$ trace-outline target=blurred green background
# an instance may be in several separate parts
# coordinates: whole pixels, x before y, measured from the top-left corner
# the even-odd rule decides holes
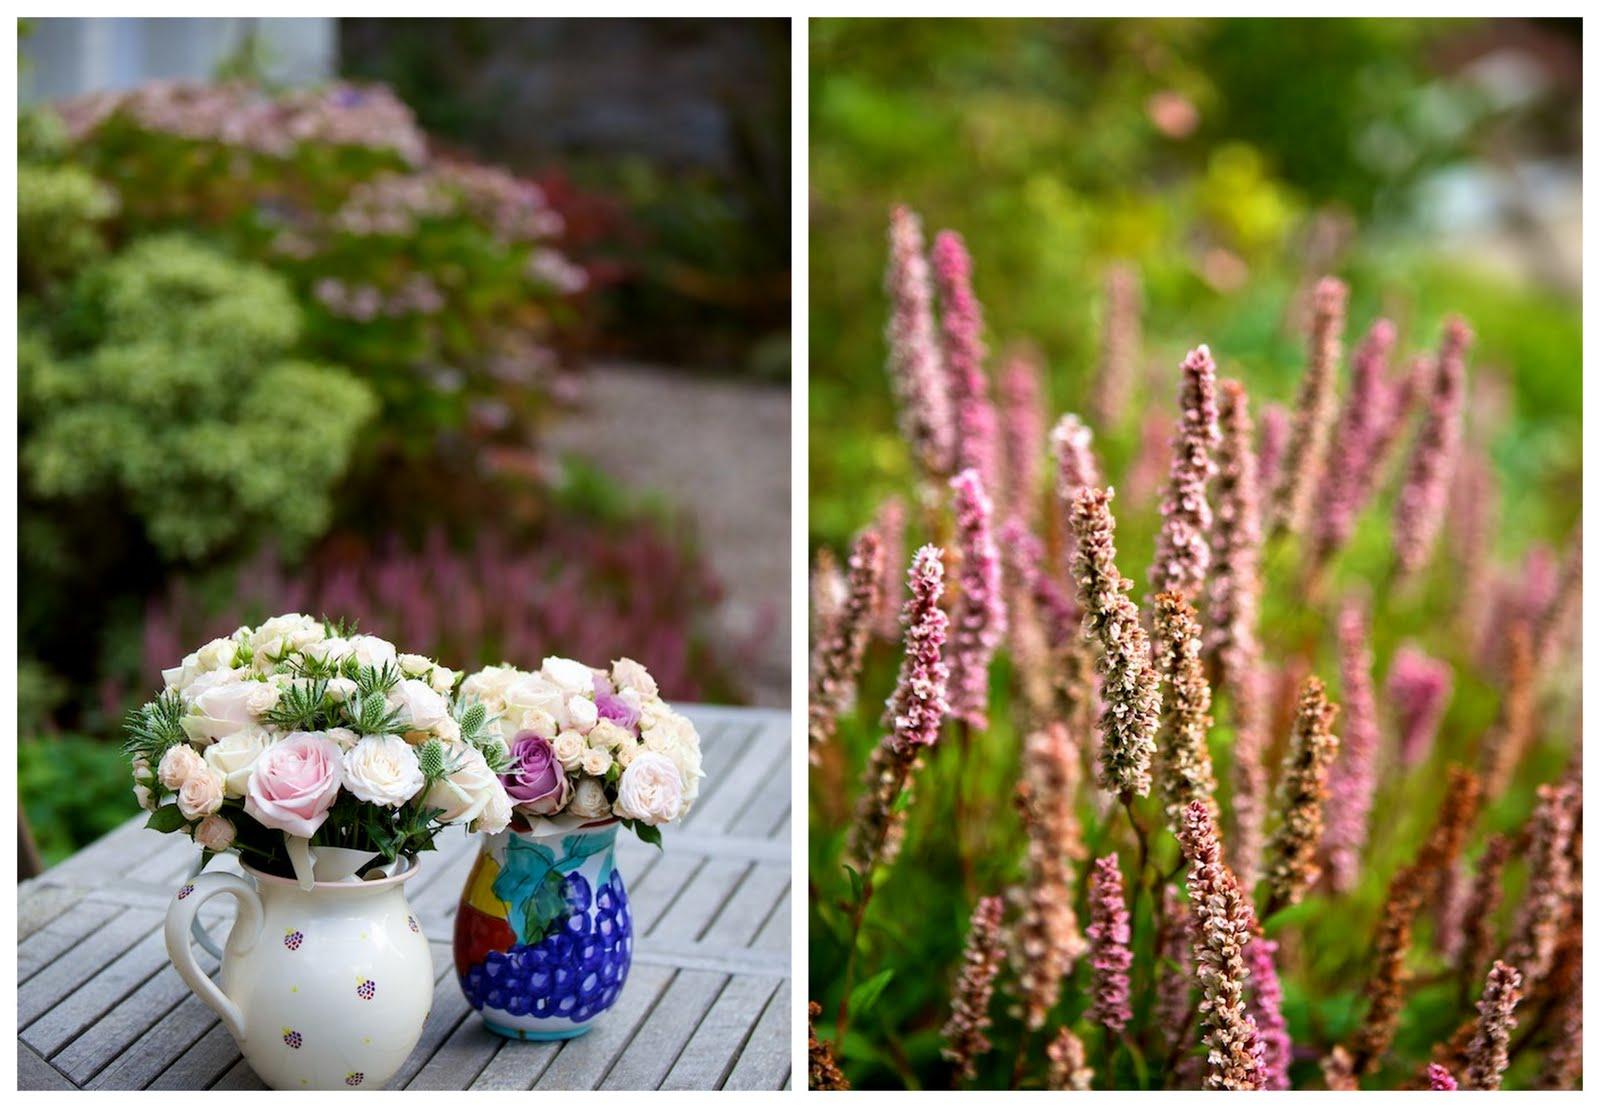
[[[1466,422],[1470,450],[1484,452],[1498,480],[1495,589],[1531,592],[1577,524],[1581,499],[1580,28],[1574,21],[1165,20],[812,20],[810,32],[810,545],[843,553],[888,496],[916,504],[917,469],[897,429],[886,365],[884,275],[888,210],[901,202],[922,213],[927,238],[946,227],[965,235],[985,316],[991,383],[1010,344],[1031,342],[1044,356],[1048,419],[1086,409],[1099,353],[1106,267],[1131,261],[1143,282],[1141,370],[1130,402],[1095,438],[1116,498],[1118,563],[1142,595],[1165,471],[1159,452],[1173,426],[1177,367],[1187,349],[1208,342],[1223,375],[1245,381],[1258,425],[1265,404],[1291,405],[1306,356],[1296,304],[1315,278],[1333,272],[1351,286],[1347,351],[1381,312],[1399,325],[1398,358],[1434,348],[1443,314],[1462,313],[1476,330]],[[1411,774],[1385,776],[1363,882],[1335,911],[1319,896],[1274,923],[1293,934],[1299,970],[1284,986],[1296,1044],[1320,1051],[1348,1034],[1363,1012],[1358,990],[1389,874],[1411,857],[1439,802],[1446,762],[1464,758],[1498,711],[1501,675],[1462,631],[1459,503],[1427,576],[1412,591],[1390,591],[1392,490],[1364,514],[1320,601],[1301,594],[1284,551],[1270,561],[1262,622],[1269,657],[1305,650],[1324,679],[1338,677],[1328,607],[1347,590],[1374,593],[1374,672],[1379,688],[1397,646],[1408,639],[1455,666],[1455,691],[1435,755]],[[941,1034],[972,901],[959,886],[950,797],[959,784],[979,800],[976,888],[995,893],[1019,881],[1024,837],[1010,806],[1020,742],[1009,710],[1010,662],[1002,653],[991,675],[991,726],[964,772],[945,743],[926,762],[908,810],[907,848],[873,900],[853,986],[859,992],[841,1058],[858,1087],[942,1087]],[[811,996],[824,1006],[818,1032],[831,1037],[849,943],[849,884],[838,859],[861,768],[882,734],[877,711],[894,684],[898,644],[876,641],[868,651],[857,712],[840,724],[838,783],[811,783]],[[1512,829],[1528,816],[1534,784],[1559,775],[1577,731],[1577,675],[1566,668],[1547,683],[1541,745],[1480,829]],[[1435,983],[1414,989],[1394,1056],[1415,1061],[1455,1029],[1455,985]],[[1019,1030],[1002,998],[978,1087],[1005,1087]],[[1222,714],[1211,738],[1226,802],[1231,733]],[[1148,1087],[1124,1060],[1095,1087]],[[1074,1019],[1087,981],[1083,962],[1059,1007]],[[1298,1061],[1295,1086],[1317,1082],[1315,1063]],[[932,537],[914,521],[905,550]],[[1405,1076],[1394,1066],[1378,1079],[1391,1088]],[[1101,818],[1086,812],[1084,833],[1092,841]],[[1530,1080],[1527,1058],[1510,1086]],[[1440,968],[1424,958],[1420,980]]]

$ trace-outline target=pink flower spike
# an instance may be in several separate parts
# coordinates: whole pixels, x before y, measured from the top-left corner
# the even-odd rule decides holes
[[[896,688],[887,705],[887,720],[893,729],[892,742],[902,752],[936,744],[943,719],[949,709],[946,698],[948,674],[942,655],[949,620],[939,603],[944,591],[944,573],[941,549],[930,545],[918,549],[908,576],[910,592],[902,619],[905,626],[905,652]]]
[[[1431,556],[1444,514],[1455,460],[1460,441],[1466,355],[1473,336],[1464,321],[1452,316],[1447,322],[1424,418],[1396,502],[1393,522],[1396,563],[1401,575],[1410,575],[1421,569]]]
[[[1377,757],[1380,735],[1371,675],[1368,616],[1364,604],[1352,599],[1340,607],[1337,624],[1344,719],[1344,729],[1338,757],[1330,771],[1327,821],[1321,845],[1327,856],[1329,882],[1336,892],[1348,891],[1356,880],[1361,851],[1367,839],[1368,819],[1376,783]]]
[[[1427,757],[1450,698],[1453,682],[1453,672],[1449,664],[1433,658],[1408,643],[1397,650],[1391,663],[1387,680],[1388,697],[1393,705],[1399,736],[1399,756],[1403,768],[1413,767]]]
[[[1007,513],[1031,523],[1037,513],[1045,436],[1045,417],[1039,353],[1031,348],[1017,348],[1007,358],[998,383],[1001,412],[1000,443],[1004,465],[1001,501]]]
[[[889,351],[888,372],[899,402],[900,429],[925,473],[939,478],[953,471],[955,429],[950,395],[938,348],[933,315],[931,282],[919,216],[902,205],[891,211],[889,238],[890,253],[885,282],[891,312],[887,332]]]
[[[1458,1091],[1458,1083],[1447,1068],[1437,1063],[1429,1063],[1427,1067],[1427,1075],[1430,1091]]]
[[[1133,958],[1130,948],[1131,922],[1125,902],[1123,881],[1116,856],[1108,855],[1097,860],[1090,879],[1089,898],[1090,923],[1086,930],[1090,946],[1092,1000],[1086,1015],[1088,1019],[1101,1024],[1114,1034],[1121,1032],[1131,1018],[1129,971]]]
[[[1161,506],[1162,522],[1149,579],[1154,592],[1174,592],[1193,603],[1200,595],[1210,567],[1212,511],[1208,499],[1208,484],[1216,469],[1212,456],[1220,441],[1215,363],[1206,345],[1191,350],[1180,368],[1179,406],[1180,414],[1172,445],[1168,493]]]
[[[982,310],[972,290],[972,263],[960,234],[944,230],[936,236],[932,255],[941,314],[940,328],[947,383],[954,411],[955,434],[954,469],[976,469],[988,486],[993,487],[996,464],[996,420],[983,367],[986,352],[982,340]]]
[[[988,727],[989,668],[994,652],[1007,631],[1006,614],[1002,592],[1002,570],[992,524],[992,505],[977,471],[965,469],[952,480],[961,563],[950,655],[950,690],[951,714],[977,730]]]

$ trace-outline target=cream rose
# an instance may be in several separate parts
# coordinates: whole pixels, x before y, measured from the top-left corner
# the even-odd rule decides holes
[[[584,751],[580,764],[583,773],[596,777],[604,777],[613,764],[613,758],[609,750],[590,747]]]
[[[465,701],[476,700],[483,702],[493,712],[497,712],[505,704],[505,693],[510,684],[525,675],[510,666],[489,666],[465,678],[459,691],[460,698]]]
[[[659,694],[657,684],[644,666],[631,659],[624,658],[612,662],[611,679],[619,691],[634,690],[645,700],[655,699]]]
[[[504,689],[505,715],[509,718],[524,718],[529,711],[547,714],[559,727],[566,718],[565,697],[561,690],[538,673],[519,677]]]
[[[490,834],[495,834],[504,830],[510,821],[512,813],[512,805],[509,797],[502,787],[491,791],[488,802],[468,830]]]
[[[588,747],[584,736],[579,732],[568,730],[558,734],[552,744],[553,752],[565,771],[573,773],[577,770]]]
[[[397,656],[397,663],[402,673],[410,677],[424,677],[434,665],[431,659],[419,654],[411,653],[402,653]]]
[[[205,749],[204,762],[223,778],[225,795],[234,798],[244,797],[250,773],[256,761],[271,742],[271,735],[265,729],[251,725],[217,740]]]
[[[609,720],[600,719],[587,735],[588,745],[603,749],[614,750],[633,742],[633,737],[626,729]]]
[[[611,814],[611,805],[606,795],[603,783],[595,777],[583,777],[578,781],[567,811],[581,819],[588,820],[600,819]]]
[[[568,718],[572,727],[586,733],[599,721],[598,709],[594,701],[586,696],[574,696],[569,698],[566,705]]]
[[[213,814],[208,816],[197,825],[194,832],[194,841],[208,851],[219,852],[226,850],[233,843],[236,833],[233,823],[225,817]]]
[[[186,819],[194,819],[212,814],[221,808],[224,798],[224,780],[223,775],[207,766],[189,776],[178,791],[177,806]]]
[[[170,790],[180,789],[187,780],[194,775],[206,772],[207,768],[199,753],[191,746],[186,743],[179,743],[169,748],[163,755],[157,768],[157,778],[164,787]]]
[[[326,629],[320,621],[306,615],[292,613],[268,619],[250,635],[250,645],[253,655],[253,664],[259,672],[269,672],[276,663],[288,654],[326,638]]]
[[[594,673],[591,667],[575,660],[551,656],[544,659],[539,673],[550,682],[569,695],[575,693],[592,693]]]
[[[423,788],[424,779],[416,754],[403,739],[392,735],[370,735],[362,738],[343,755],[344,786],[361,800],[398,809]]]
[[[504,795],[504,789],[478,750],[466,743],[451,744],[446,753],[447,761],[457,767],[449,776],[434,782],[424,798],[423,807],[440,810],[439,821],[446,823],[469,822],[477,818],[491,802],[496,791]]]
[[[435,665],[430,671],[427,679],[431,687],[442,696],[448,696],[460,676],[460,672],[451,670],[446,667]]]
[[[189,712],[181,721],[185,734],[195,741],[215,741],[255,724],[259,716],[274,706],[280,694],[274,685],[260,681],[246,680],[207,688],[191,700]]]
[[[683,780],[672,760],[663,754],[647,751],[636,756],[618,781],[615,811],[621,817],[653,825],[668,823],[677,818],[684,806]]]
[[[445,719],[450,716],[447,701],[424,682],[416,679],[407,679],[400,682],[390,694],[390,705],[398,708],[410,731],[419,732],[431,732]]]
[[[329,739],[335,742],[342,752],[349,751],[362,737],[356,732],[348,728],[336,727],[328,729],[325,733]]]

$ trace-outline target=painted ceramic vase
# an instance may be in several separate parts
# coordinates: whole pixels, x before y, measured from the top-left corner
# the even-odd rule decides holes
[[[406,899],[403,885],[418,872],[415,865],[397,876],[371,881],[315,882],[307,890],[292,880],[246,870],[246,878],[224,873],[200,874],[180,888],[167,916],[165,934],[169,956],[182,979],[218,1015],[257,1074],[275,1090],[381,1088],[405,1061],[419,1038],[433,998],[433,973],[428,942]],[[196,914],[205,901],[219,894],[231,895],[238,903],[238,915],[223,949],[220,972],[215,984],[198,965],[189,941]]]
[[[465,886],[458,911],[454,939],[454,957],[461,988],[490,1030],[510,1038],[539,1041],[571,1038],[588,1031],[594,1020],[614,1005],[626,981],[632,954],[632,920],[622,879],[613,862],[618,823],[612,822],[560,832],[538,834],[513,830],[483,837],[480,852]]]

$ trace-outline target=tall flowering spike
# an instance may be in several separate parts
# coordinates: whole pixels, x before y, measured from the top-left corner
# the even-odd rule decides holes
[[[1192,1010],[1191,994],[1194,981],[1190,915],[1187,902],[1179,896],[1175,886],[1170,884],[1163,888],[1162,917],[1166,922],[1165,931],[1161,934],[1158,955],[1160,961],[1155,1016],[1169,1051],[1174,1051],[1180,1046],[1180,1038],[1187,1033],[1190,1014]]]
[[[1429,1063],[1427,1067],[1427,1075],[1430,1091],[1455,1091],[1459,1088],[1456,1080],[1447,1068],[1437,1063]]]
[[[1260,441],[1257,454],[1259,487],[1265,493],[1276,488],[1281,476],[1283,462],[1291,433],[1292,418],[1287,408],[1279,404],[1266,404],[1260,413]]]
[[[980,730],[988,726],[989,664],[1008,627],[1002,589],[1002,568],[992,526],[993,507],[980,474],[972,469],[965,469],[952,480],[961,561],[958,596],[953,617],[950,657],[950,709],[953,716]]]
[[[1500,796],[1511,781],[1534,736],[1536,725],[1536,686],[1538,678],[1530,629],[1526,623],[1511,624],[1506,637],[1507,655],[1505,681],[1500,711],[1495,724],[1483,737],[1480,752],[1480,767],[1486,792],[1492,798]]]
[[[1364,988],[1367,1008],[1364,1018],[1351,1043],[1352,1064],[1356,1073],[1374,1072],[1392,1042],[1399,1024],[1408,974],[1406,960],[1411,948],[1413,926],[1421,904],[1421,886],[1416,872],[1409,867],[1400,871],[1391,882],[1375,942],[1374,972]]]
[[[1436,370],[1424,416],[1395,505],[1394,538],[1397,565],[1402,575],[1419,571],[1431,555],[1443,517],[1460,438],[1466,354],[1473,337],[1465,322],[1453,317],[1446,322]]]
[[[999,532],[998,545],[1002,554],[1005,606],[1007,613],[1008,643],[1013,683],[1019,702],[1014,712],[1024,730],[1053,712],[1053,662],[1047,634],[1032,590],[1038,575],[1039,543],[1019,518],[1013,516],[1006,519]]]
[[[1123,485],[1130,501],[1141,504],[1156,496],[1166,483],[1172,464],[1172,441],[1170,420],[1160,410],[1152,408],[1147,410],[1140,424],[1136,452],[1126,466]]]
[[[1048,1061],[1047,1088],[1056,1091],[1090,1091],[1095,1071],[1087,1064],[1087,1055],[1083,1042],[1067,1027],[1063,1027],[1045,1049]]]
[[[905,653],[895,690],[887,704],[887,717],[892,729],[892,741],[901,751],[935,745],[948,706],[947,697],[948,670],[942,658],[949,620],[939,603],[944,592],[943,551],[928,544],[917,551],[908,575],[909,595],[902,618],[905,629]]]
[[[813,753],[832,739],[839,716],[853,708],[857,682],[877,603],[877,595],[882,576],[882,546],[877,534],[869,528],[860,535],[849,559],[848,591],[845,603],[815,644],[811,668],[812,684],[809,699],[809,740]]]
[[[1500,526],[1499,489],[1492,465],[1482,447],[1463,442],[1450,491],[1447,525],[1455,572],[1460,583],[1458,588],[1457,619],[1460,633],[1469,644],[1480,640],[1492,604],[1494,580],[1493,570],[1494,548]]]
[[[1101,647],[1102,697],[1105,703],[1100,719],[1101,743],[1099,785],[1108,791],[1124,796],[1147,796],[1151,786],[1150,763],[1155,750],[1154,736],[1159,722],[1160,697],[1156,673],[1151,665],[1149,643],[1135,606],[1126,594],[1133,583],[1121,575],[1115,563],[1114,521],[1110,508],[1113,489],[1079,489],[1072,502],[1072,523],[1077,542],[1075,566],[1086,635],[1093,637]]]
[[[1571,850],[1581,793],[1576,784],[1542,785],[1537,791],[1538,800],[1530,822],[1529,881],[1505,958],[1521,968],[1530,987],[1541,983],[1551,968],[1560,936],[1579,877],[1573,871]]]
[[[1433,826],[1420,851],[1414,867],[1414,882],[1424,900],[1436,898],[1462,853],[1479,809],[1482,793],[1478,776],[1459,764],[1448,767],[1445,793]]]
[[[1037,512],[1046,428],[1040,356],[1036,350],[1020,347],[1010,352],[997,382],[1001,410],[1000,445],[1004,476],[1001,489],[1006,512],[1031,522]]]
[[[834,1058],[832,1043],[817,1038],[815,1031],[815,1021],[821,1011],[820,1005],[813,1001],[808,1003],[808,1088],[820,1091],[835,1091],[848,1090],[851,1086]]]
[[[897,639],[900,633],[899,616],[904,594],[901,568],[905,563],[905,539],[907,516],[905,504],[897,497],[890,497],[882,503],[871,528],[881,537],[882,555],[879,561],[882,573],[878,594],[878,608],[874,618],[874,631],[881,638],[887,640]]]
[[[813,632],[818,641],[828,634],[843,608],[848,594],[848,587],[838,565],[837,558],[832,549],[820,545],[816,554],[811,577],[811,592]]]
[[[1315,288],[1307,370],[1303,378],[1273,497],[1273,529],[1298,534],[1305,532],[1314,499],[1325,470],[1327,447],[1336,414],[1336,381],[1346,309],[1347,289],[1342,282],[1330,277],[1322,279]]]
[[[935,238],[932,256],[941,315],[940,332],[947,380],[953,408],[956,431],[954,461],[956,471],[972,468],[980,472],[987,486],[993,486],[996,466],[996,419],[983,366],[985,356],[981,307],[972,290],[972,262],[960,234],[942,230]]]
[[[1100,487],[1104,484],[1100,464],[1094,452],[1093,431],[1074,414],[1068,413],[1061,416],[1050,433],[1050,446],[1055,465],[1055,491],[1058,503],[1069,508],[1079,489]],[[1074,538],[1069,527],[1063,537],[1062,547],[1063,565],[1070,566],[1075,547]]]
[[[1328,819],[1322,842],[1331,887],[1338,892],[1348,891],[1355,883],[1362,849],[1367,839],[1369,814],[1376,785],[1377,757],[1381,739],[1371,676],[1372,659],[1369,644],[1369,622],[1365,604],[1352,598],[1342,605],[1337,618],[1341,684],[1344,700],[1344,726],[1340,753],[1330,772]]]
[[[1282,991],[1274,960],[1279,944],[1257,934],[1245,949],[1251,984],[1248,1009],[1257,1026],[1262,1048],[1262,1062],[1264,1070],[1264,1088],[1270,1090],[1286,1090],[1290,1089],[1289,1070],[1293,1048],[1286,1020],[1282,1012]]]
[[[916,214],[902,205],[891,211],[889,235],[889,258],[885,280],[890,312],[887,334],[889,351],[888,372],[898,398],[901,431],[927,476],[942,478],[954,471],[955,445],[955,424],[948,382],[941,361],[934,324],[931,283],[920,220]]]
[[[1046,551],[1042,540],[1014,518],[1001,528],[1000,541],[1007,567],[1015,576],[1018,589],[1034,608],[1050,646],[1055,649],[1076,636],[1081,620],[1074,599],[1062,591],[1061,583],[1045,570]]]
[[[1199,599],[1211,564],[1210,534],[1213,516],[1208,497],[1208,484],[1217,467],[1211,458],[1220,440],[1215,363],[1207,347],[1202,345],[1189,352],[1180,369],[1179,420],[1173,440],[1168,489],[1161,506],[1162,520],[1150,575],[1153,590],[1176,593],[1191,601]]]
[[[1467,908],[1463,915],[1463,931],[1458,966],[1463,978],[1476,981],[1498,944],[1499,937],[1496,925],[1503,896],[1503,873],[1511,854],[1512,841],[1504,835],[1495,835],[1488,840],[1479,856]]]
[[[1140,344],[1140,290],[1138,273],[1130,263],[1118,263],[1108,267],[1105,276],[1105,297],[1102,318],[1101,355],[1091,401],[1092,413],[1101,426],[1114,426],[1121,418],[1126,408],[1138,365]]]
[[[1351,384],[1332,437],[1315,528],[1317,561],[1325,561],[1345,543],[1371,489],[1368,477],[1376,462],[1372,455],[1379,429],[1387,419],[1391,398],[1385,369],[1395,341],[1395,328],[1389,320],[1376,320],[1352,357]]]
[[[1435,659],[1411,645],[1404,645],[1394,654],[1387,679],[1387,690],[1398,728],[1400,761],[1404,768],[1414,767],[1429,754],[1452,692],[1454,672],[1448,663]]]
[[[992,1047],[987,1035],[991,1020],[988,1012],[992,998],[994,981],[1002,962],[1002,927],[1003,901],[998,895],[981,899],[973,911],[963,953],[963,964],[953,990],[951,1015],[941,1031],[946,1042],[942,1052],[963,1079],[971,1080],[976,1074],[976,1059]]]
[[[1023,746],[1023,776],[1017,787],[1017,801],[1027,835],[1026,880],[1020,892],[1021,912],[1013,931],[1012,958],[1025,1025],[1037,1031],[1044,1024],[1059,995],[1061,983],[1086,948],[1074,907],[1072,859],[1083,850],[1072,798],[1078,775],[1076,753],[1066,726],[1054,721],[1028,734]]]
[[[1091,1002],[1086,1014],[1087,1018],[1102,1025],[1113,1034],[1120,1033],[1132,1017],[1129,976],[1133,956],[1130,947],[1132,934],[1130,917],[1124,899],[1123,879],[1115,855],[1107,855],[1097,860],[1090,878],[1089,899],[1090,923],[1087,929],[1091,963]]]
[[[1215,819],[1218,810],[1213,796],[1216,786],[1207,739],[1212,720],[1210,715],[1211,693],[1201,656],[1202,636],[1193,606],[1177,592],[1163,592],[1155,598],[1154,623],[1161,675],[1170,689],[1163,707],[1163,741],[1158,748],[1160,787],[1170,826],[1177,829],[1190,802],[1202,801]]]
[[[1266,876],[1271,897],[1268,911],[1296,904],[1321,873],[1315,857],[1322,835],[1328,769],[1338,751],[1339,741],[1331,729],[1339,708],[1328,700],[1323,683],[1312,675],[1303,683],[1277,800],[1282,821],[1267,846],[1269,866]]]
[[[1487,975],[1482,997],[1477,1005],[1478,1017],[1474,1034],[1467,1048],[1467,1065],[1464,1077],[1465,1088],[1469,1090],[1498,1090],[1509,1061],[1509,1043],[1511,1034],[1516,1026],[1515,1009],[1521,998],[1522,977],[1518,970],[1502,961],[1497,960]]]
[[[1582,533],[1581,522],[1576,526],[1566,555],[1563,560],[1554,597],[1538,615],[1534,628],[1534,654],[1536,663],[1541,670],[1547,670],[1555,665],[1565,641],[1571,637],[1570,631],[1578,624],[1582,608]]]
[[[1178,836],[1190,868],[1187,880],[1196,971],[1202,994],[1199,1011],[1207,1057],[1207,1089],[1258,1090],[1265,1087],[1267,1076],[1258,1029],[1245,1004],[1244,992],[1249,973],[1246,950],[1257,927],[1251,903],[1221,859],[1221,848],[1213,819],[1202,801],[1190,804]]]

